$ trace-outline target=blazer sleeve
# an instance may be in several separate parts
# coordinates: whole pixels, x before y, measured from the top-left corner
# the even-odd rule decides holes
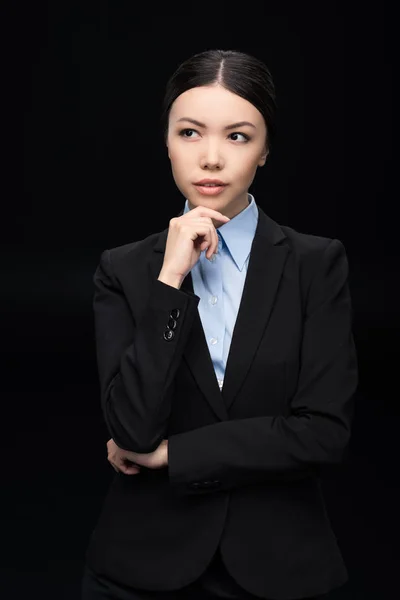
[[[342,461],[350,437],[354,406],[354,397],[358,382],[358,366],[352,330],[352,310],[348,282],[348,263],[344,246],[338,239],[331,239],[323,251],[308,292],[301,349],[301,365],[297,389],[291,401],[289,416],[269,416],[223,421],[169,437],[168,450],[168,468],[170,484],[187,494],[210,493],[259,482],[296,479],[314,474],[326,465],[331,466]]]
[[[156,449],[166,435],[171,404],[172,386],[200,299],[196,295],[168,285],[156,279],[151,284],[149,299],[140,317],[134,316],[121,284],[113,272],[111,250],[103,250],[93,277],[94,287],[93,305],[97,362],[100,386],[101,408],[109,434],[120,448],[134,452],[147,453]],[[164,336],[168,324],[170,333]],[[141,283],[137,282],[139,294]]]

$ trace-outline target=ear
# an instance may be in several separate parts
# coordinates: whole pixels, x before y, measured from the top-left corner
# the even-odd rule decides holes
[[[261,155],[259,160],[258,165],[259,166],[261,167],[265,165],[267,158],[269,154],[269,150],[265,149],[263,153]]]

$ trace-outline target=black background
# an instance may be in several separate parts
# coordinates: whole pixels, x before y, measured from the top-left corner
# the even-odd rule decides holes
[[[108,435],[100,411],[92,311],[92,277],[101,252],[163,229],[185,203],[173,181],[159,123],[162,94],[167,78],[183,59],[196,52],[214,47],[244,50],[266,61],[274,77],[278,99],[278,136],[270,159],[251,188],[258,204],[275,220],[304,232],[341,239],[347,249],[354,314],[354,333],[359,359],[360,379],[350,452],[340,474],[324,481],[327,506],[351,579],[334,597],[383,600],[397,593],[394,583],[399,557],[397,546],[399,505],[397,433],[399,412],[397,373],[399,339],[398,252],[392,184],[391,110],[392,18],[382,2],[368,8],[345,7],[340,2],[312,3],[286,11],[268,3],[212,5],[141,6],[133,3],[70,2],[18,4],[4,21],[7,45],[3,60],[5,147],[2,243],[3,247],[2,326],[3,488],[1,586],[7,598],[77,598],[86,545],[114,471],[106,460]]]

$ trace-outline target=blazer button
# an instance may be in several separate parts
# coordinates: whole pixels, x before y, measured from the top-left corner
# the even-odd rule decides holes
[[[171,329],[169,329],[164,331],[163,336],[166,341],[168,341],[172,340],[175,334]]]
[[[198,482],[193,482],[188,484],[187,484],[190,489],[198,489],[200,487],[200,483]]]
[[[177,325],[177,321],[174,318],[170,317],[168,321],[167,327],[170,329],[175,330]]]
[[[171,310],[170,317],[174,319],[178,319],[180,315],[180,310],[177,308],[175,308]]]
[[[217,487],[220,485],[220,481],[218,480],[209,480],[202,482],[204,486],[209,487]]]

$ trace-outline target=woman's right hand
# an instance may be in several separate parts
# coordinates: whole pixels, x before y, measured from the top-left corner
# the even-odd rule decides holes
[[[170,220],[163,265],[158,279],[173,278],[183,280],[199,259],[202,251],[207,249],[206,256],[209,260],[218,249],[218,237],[214,223],[221,224],[228,222],[230,218],[210,208],[199,206],[179,217],[175,217]]]

